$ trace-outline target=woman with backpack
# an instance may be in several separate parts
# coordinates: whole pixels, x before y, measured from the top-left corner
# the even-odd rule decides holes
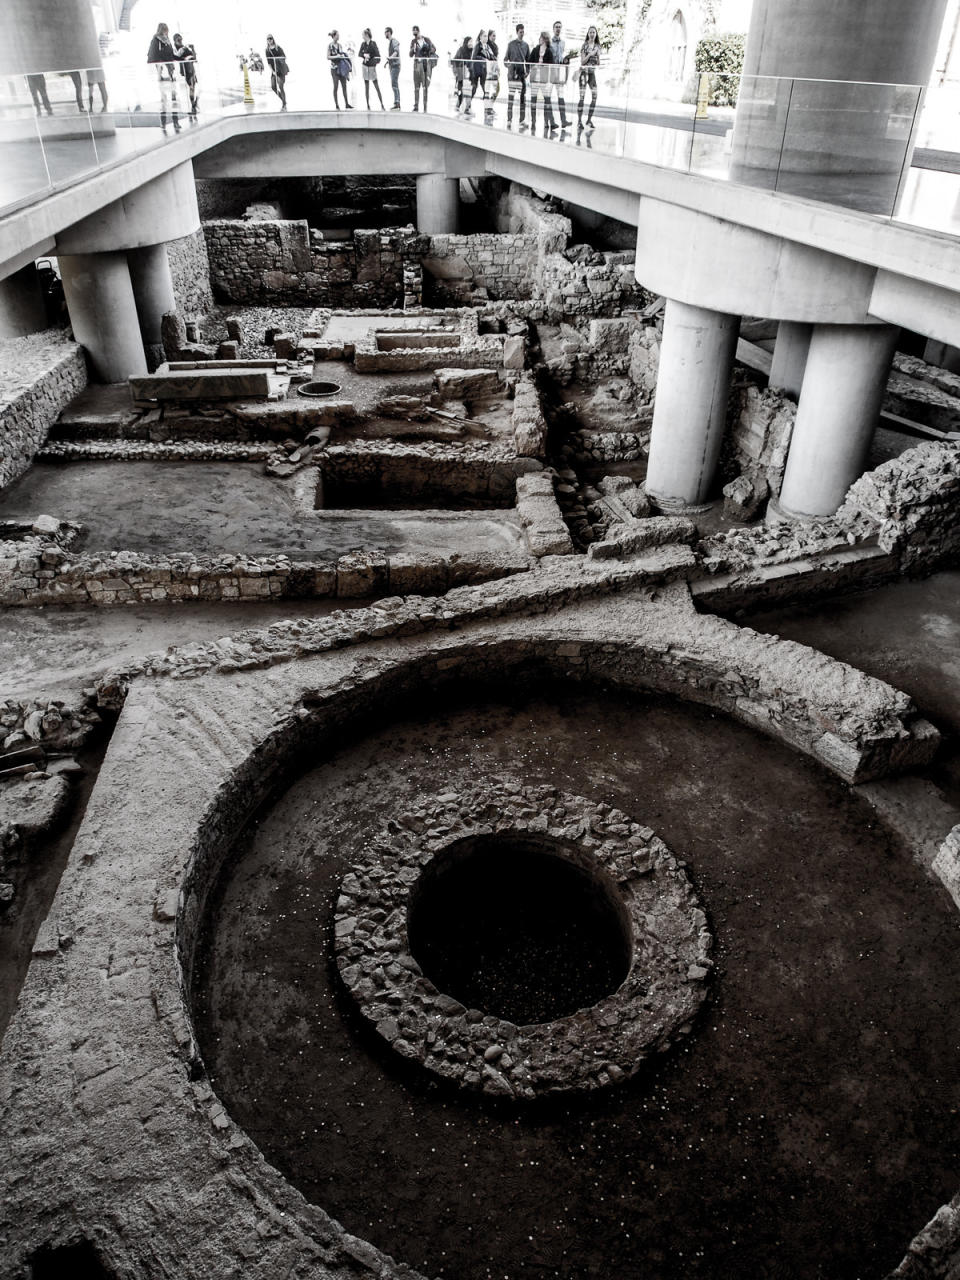
[[[379,86],[376,69],[381,60],[378,45],[373,39],[371,29],[366,27],[363,32],[363,40],[359,49],[359,56],[361,61],[367,110],[370,108],[370,84],[373,84],[380,102],[381,110],[386,110]]]
[[[338,91],[342,88],[345,109],[352,109],[347,97],[347,80],[353,68],[347,53],[340,44],[339,35],[335,29],[329,33],[330,41],[328,45],[327,55],[331,70],[335,108],[340,111]]]
[[[465,96],[464,85],[470,76],[473,57],[474,41],[468,36],[464,36],[463,40],[451,59],[451,66],[455,80],[456,107],[458,114],[464,104]],[[466,109],[469,111],[469,102]]]

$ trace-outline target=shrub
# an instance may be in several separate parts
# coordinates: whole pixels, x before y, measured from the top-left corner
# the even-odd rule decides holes
[[[742,73],[746,37],[742,33],[709,35],[704,37],[696,45],[694,66],[696,72],[716,73],[712,81],[709,106],[736,106],[739,85],[739,77]]]

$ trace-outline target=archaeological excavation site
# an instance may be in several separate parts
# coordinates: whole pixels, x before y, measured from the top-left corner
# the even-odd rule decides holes
[[[866,273],[824,249],[779,250],[776,285],[720,283],[701,300],[663,282],[674,250],[643,197],[638,227],[527,182],[419,173],[251,178],[186,160],[125,206],[123,248],[107,248],[92,213],[62,233],[42,329],[0,341],[0,1170],[0,1276],[32,1278],[603,1280],[931,1279],[960,1273],[960,380],[944,348],[911,328],[863,320]],[[772,235],[751,230],[761,274]]]

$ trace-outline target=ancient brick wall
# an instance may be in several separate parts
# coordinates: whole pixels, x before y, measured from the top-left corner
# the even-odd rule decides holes
[[[203,315],[211,310],[213,303],[210,275],[210,268],[205,237],[202,228],[190,235],[167,243],[168,257],[178,311],[185,316]]]
[[[348,240],[326,241],[303,220],[267,221],[213,220],[204,224],[212,287],[218,299],[239,303],[282,302],[286,305],[323,305],[341,308],[394,306],[403,299],[403,231],[355,231]]]
[[[68,340],[62,331],[51,330],[0,344],[0,491],[23,474],[46,439],[50,427],[64,407],[87,385],[88,377],[82,347]]]

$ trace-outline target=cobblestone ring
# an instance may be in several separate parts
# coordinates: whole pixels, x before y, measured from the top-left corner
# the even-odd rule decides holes
[[[713,939],[684,868],[653,833],[614,808],[544,786],[525,787],[510,779],[498,779],[424,798],[386,826],[344,876],[335,916],[335,953],[340,976],[365,1017],[394,1050],[440,1076],[484,1093],[529,1098],[571,1089],[594,1089],[625,1079],[637,1071],[645,1058],[688,1032],[705,995]],[[626,976],[613,994],[567,1016],[521,1026],[462,1004],[436,988],[411,953],[407,918],[421,882],[467,849],[482,858],[485,847],[517,841],[573,864],[589,876],[595,891],[607,895],[622,923],[630,958]]]

